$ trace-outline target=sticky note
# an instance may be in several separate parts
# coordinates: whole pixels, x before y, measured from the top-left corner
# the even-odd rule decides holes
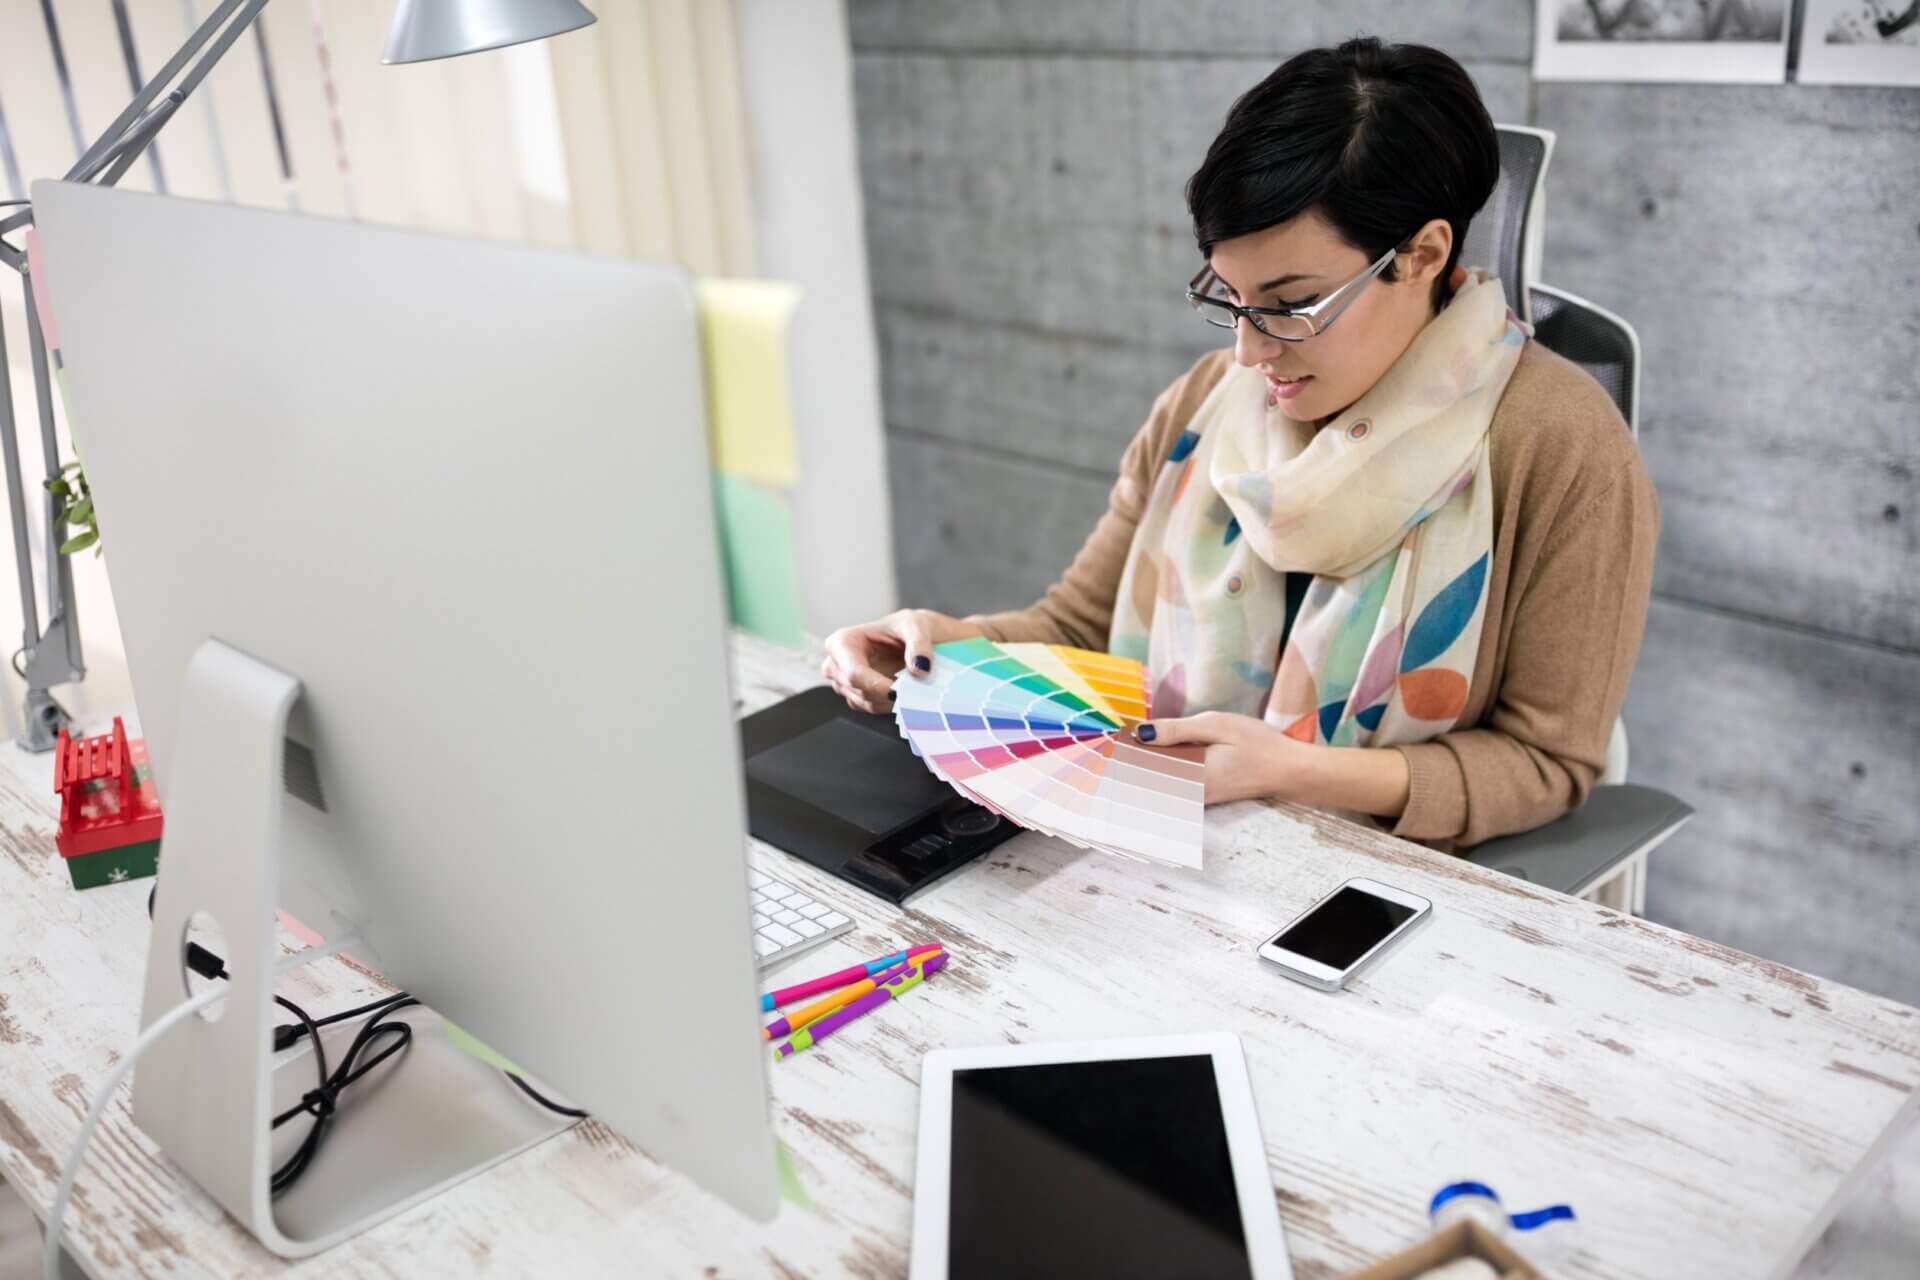
[[[29,227],[24,237],[33,301],[44,343],[49,352],[58,352],[61,347],[54,321],[54,314],[50,303],[44,267],[36,231]]]
[[[280,927],[300,942],[303,947],[316,948],[324,945],[324,938],[311,927],[284,911],[277,911],[277,917]]]
[[[695,286],[703,350],[713,462],[718,471],[779,487],[791,487],[797,480],[787,353],[791,318],[800,298],[800,289],[785,282],[732,279],[702,279]]]
[[[715,507],[727,577],[730,612],[735,624],[751,633],[790,647],[803,647],[806,641],[791,517],[786,495],[737,475],[723,473],[715,476]]]
[[[813,1211],[814,1203],[798,1175],[791,1152],[785,1143],[776,1139],[776,1162],[779,1191],[782,1199],[805,1211]]]
[[[526,1074],[516,1065],[451,1022],[442,1018],[442,1029],[449,1044],[484,1064],[507,1073],[522,1076]]]

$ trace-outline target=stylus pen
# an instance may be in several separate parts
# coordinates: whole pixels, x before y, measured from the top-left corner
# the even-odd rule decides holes
[[[789,1035],[846,1005],[868,994],[885,981],[917,961],[923,962],[928,956],[941,953],[937,946],[933,951],[919,953],[914,960],[903,960],[900,964],[820,999],[776,1020],[763,1029],[763,1038],[770,1040],[782,1036]]]
[[[775,1061],[791,1056],[824,1040],[852,1021],[918,985],[924,977],[942,968],[947,958],[944,951],[927,957],[923,965],[909,967],[905,972],[890,977],[873,991],[813,1024],[794,1033],[787,1042],[774,1049]]]
[[[940,949],[940,943],[930,943],[878,958],[788,988],[778,989],[761,997],[761,1010],[766,1011],[842,987],[880,973],[916,956]]]

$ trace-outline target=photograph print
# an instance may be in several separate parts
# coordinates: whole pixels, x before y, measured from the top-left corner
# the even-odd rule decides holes
[[[1909,86],[1920,86],[1920,0],[1808,0],[1801,28],[1799,60],[1795,79],[1801,83]]]
[[[1569,80],[1747,83],[1784,83],[1791,0],[1537,0],[1534,74],[1540,79]]]

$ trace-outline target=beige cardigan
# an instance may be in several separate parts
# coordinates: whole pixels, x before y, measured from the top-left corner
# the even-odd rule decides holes
[[[1637,655],[1648,604],[1658,520],[1655,496],[1628,429],[1608,396],[1583,369],[1529,341],[1491,421],[1490,448],[1495,509],[1492,568],[1480,648],[1460,728],[1425,743],[1398,746],[1410,769],[1410,797],[1393,833],[1444,847],[1465,846],[1546,823],[1581,805],[1605,763],[1607,746]],[[1105,650],[1119,580],[1156,471],[1204,398],[1230,365],[1232,353],[1224,349],[1203,357],[1161,395],[1125,454],[1106,511],[1059,582],[1027,609],[973,618],[992,639],[1004,641],[1039,640]]]

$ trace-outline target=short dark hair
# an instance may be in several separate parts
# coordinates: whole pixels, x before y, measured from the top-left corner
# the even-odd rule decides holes
[[[1375,260],[1437,216],[1453,227],[1453,249],[1432,295],[1436,309],[1451,298],[1450,278],[1472,217],[1484,205],[1499,176],[1499,143],[1490,117],[1469,75],[1453,58],[1433,48],[1365,37],[1295,55],[1237,100],[1185,191],[1201,255],[1209,257],[1218,243],[1276,225],[1315,209],[1349,242]]]

